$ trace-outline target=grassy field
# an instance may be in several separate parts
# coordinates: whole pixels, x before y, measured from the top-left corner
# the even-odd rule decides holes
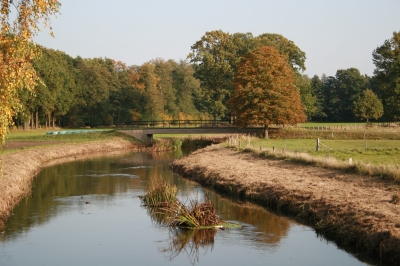
[[[282,152],[282,149],[293,152],[297,151],[309,154],[313,156],[324,157],[327,155],[343,161],[347,161],[351,158],[356,161],[374,164],[400,164],[400,140],[366,140],[366,144],[364,140],[323,140],[320,142],[333,150],[330,150],[323,146],[320,147],[320,151],[316,152],[316,139],[289,139],[285,140],[281,139],[268,139],[270,140],[256,138],[252,138],[251,143],[255,148],[259,148],[261,146],[265,149],[272,150],[272,147],[275,147],[277,152]],[[245,147],[245,141],[242,142],[242,147]]]
[[[69,140],[84,141],[100,139],[106,138],[112,136],[120,134],[112,130],[106,131],[93,132],[77,134],[61,134],[47,135],[46,132],[53,131],[57,130],[41,129],[36,130],[31,130],[27,131],[19,130],[11,130],[7,136],[6,142],[9,141],[47,141],[62,140],[64,141]]]
[[[265,149],[270,150],[275,147],[277,152],[282,152],[282,149],[295,152],[296,151],[309,154],[313,156],[322,157],[330,156],[342,161],[347,161],[351,158],[356,161],[378,165],[379,164],[395,165],[400,164],[400,128],[391,127],[383,128],[357,128],[354,123],[306,123],[301,126],[312,126],[316,127],[340,125],[352,125],[353,129],[339,130],[311,130],[300,128],[289,128],[281,129],[275,133],[271,132],[270,139],[266,139],[252,138],[251,143],[256,149],[261,146]],[[104,139],[116,136],[133,139],[126,135],[111,130],[106,132],[96,132],[80,134],[68,134],[46,135],[49,130],[32,130],[28,131],[12,130],[7,137],[7,142],[20,141],[56,141],[69,142],[92,141]],[[184,138],[221,137],[225,135],[221,134],[212,134],[208,135],[194,134],[155,134],[153,138],[157,141],[164,138]],[[322,143],[333,150],[321,146],[320,151],[316,153],[316,138],[320,138]],[[241,139],[242,147],[245,147],[245,140]],[[366,123],[358,123],[362,126]],[[364,139],[364,131],[366,138],[366,142]]]

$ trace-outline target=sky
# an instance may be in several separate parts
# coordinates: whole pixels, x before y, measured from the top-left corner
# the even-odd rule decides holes
[[[204,0],[200,1],[182,0],[61,0],[61,13],[50,21],[56,38],[50,37],[48,29],[43,29],[35,39],[35,42],[46,47],[62,51],[73,57],[80,56],[84,58],[106,57],[132,65],[140,65],[156,58],[179,60],[185,60],[190,51],[190,47],[208,31],[221,30],[232,34],[239,32],[243,33],[250,32],[255,36],[265,33],[277,33],[294,42],[300,49],[306,53],[305,74],[311,76],[325,74],[333,77],[339,69],[357,68],[364,75],[372,76],[374,68],[372,57],[372,51],[392,37],[394,31],[400,31],[400,0],[247,0]]]

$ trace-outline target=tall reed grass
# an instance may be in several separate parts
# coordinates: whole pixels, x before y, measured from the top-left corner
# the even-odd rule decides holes
[[[168,183],[160,178],[155,178],[150,184],[148,191],[148,193],[140,197],[144,206],[153,207],[164,207],[173,204],[177,201],[177,194],[178,190],[176,186]]]
[[[177,187],[168,183],[160,178],[155,178],[151,183],[148,190],[148,193],[140,197],[143,205],[149,208],[150,212],[155,214],[153,218],[159,223],[166,220],[161,216],[166,215],[171,217],[167,223],[169,226],[189,228],[200,228],[213,227],[222,225],[223,221],[219,219],[217,214],[211,201],[200,203],[196,200],[189,199],[189,206],[187,207],[182,202],[177,199]]]

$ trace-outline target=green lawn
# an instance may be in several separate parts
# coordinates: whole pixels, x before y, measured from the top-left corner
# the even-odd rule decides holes
[[[293,151],[304,152],[316,156],[322,156],[324,157],[329,154],[331,156],[341,160],[347,160],[350,158],[357,161],[361,161],[366,163],[379,164],[400,164],[400,140],[367,140],[366,144],[364,140],[321,140],[321,143],[334,150],[331,150],[322,146],[319,152],[316,152],[316,140],[308,139],[290,139],[286,140],[278,139],[271,139],[267,140],[263,139],[253,138],[251,142],[256,148],[261,147],[271,149],[274,145],[277,151],[281,152],[284,147],[289,151]],[[246,144],[243,141],[242,148]]]
[[[87,141],[104,139],[115,136],[127,136],[127,135],[113,131],[114,130],[105,131],[93,132],[74,134],[63,134],[47,135],[46,132],[53,131],[61,131],[62,129],[58,130],[44,129],[39,129],[35,130],[30,130],[26,131],[18,130],[11,130],[7,136],[6,141],[49,141]],[[74,129],[69,129],[65,131],[73,130]]]

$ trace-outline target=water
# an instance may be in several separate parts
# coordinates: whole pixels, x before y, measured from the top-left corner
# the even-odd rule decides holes
[[[335,244],[318,237],[312,229],[287,218],[272,213],[261,207],[248,203],[242,203],[229,198],[222,197],[172,173],[168,164],[176,157],[182,156],[181,152],[171,153],[152,154],[137,153],[96,158],[89,160],[71,162],[49,167],[43,170],[34,181],[32,193],[15,208],[3,231],[0,235],[0,265],[97,265],[259,265],[263,264],[274,265],[370,265],[338,248]],[[211,199],[222,219],[239,223],[243,225],[240,229],[185,231],[169,228],[158,222],[158,215],[150,215],[146,209],[140,206],[140,200],[137,196],[143,195],[147,182],[153,178],[161,177],[178,185],[180,199],[184,201],[188,198]]]

